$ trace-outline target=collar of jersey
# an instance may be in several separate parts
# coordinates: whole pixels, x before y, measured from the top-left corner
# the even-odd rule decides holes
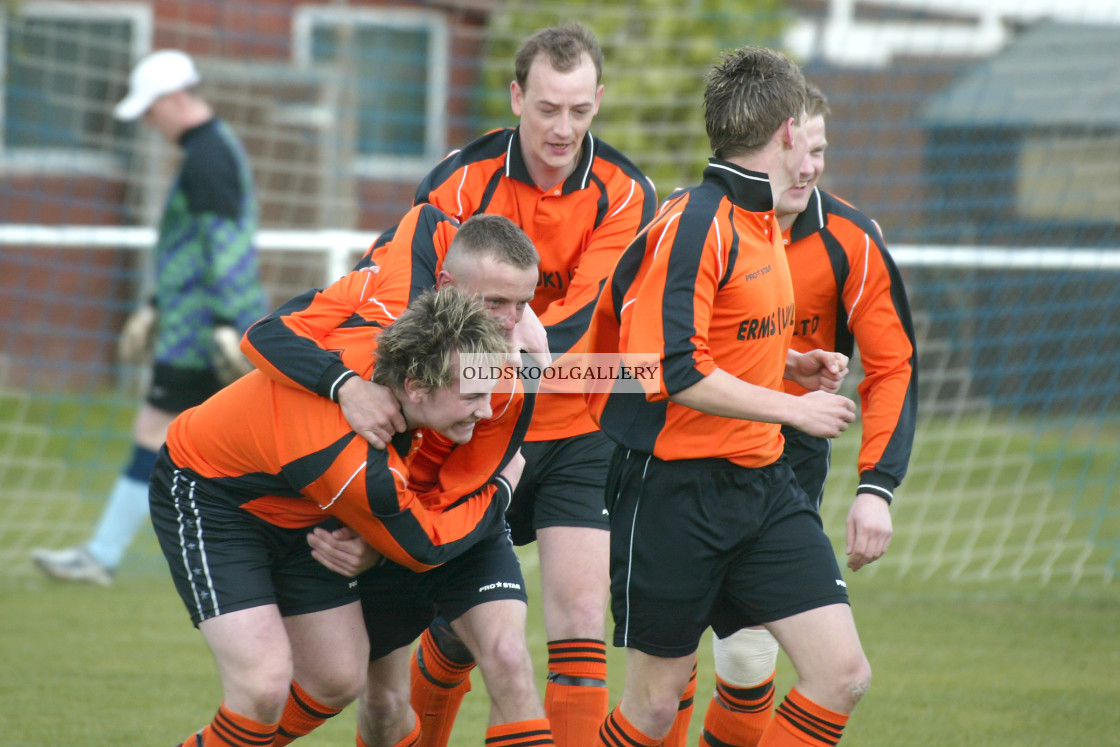
[[[592,171],[591,167],[594,159],[595,141],[589,130],[585,135],[582,143],[580,160],[572,174],[563,182],[562,194],[568,194],[586,188],[589,183]],[[520,145],[519,128],[510,128],[511,133],[507,146],[505,175],[510,178],[514,178],[532,186],[536,186],[528,171]]]
[[[391,440],[391,445],[400,457],[403,459],[409,456],[415,432],[411,430],[395,433]]]
[[[790,229],[790,239],[791,243],[805,238],[824,229],[827,222],[827,218],[823,203],[823,194],[819,187],[815,187],[805,210],[798,215]]]
[[[189,142],[199,135],[199,133],[216,126],[216,117],[188,129],[181,133],[178,140],[180,147],[186,148]]]
[[[714,181],[720,184],[732,203],[741,208],[753,212],[763,212],[774,210],[773,199],[768,174],[752,171],[720,158],[711,157],[703,173],[705,181]]]

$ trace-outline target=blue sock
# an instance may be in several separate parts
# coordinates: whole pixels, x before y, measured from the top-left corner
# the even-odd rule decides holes
[[[87,546],[88,551],[103,565],[111,570],[115,570],[142,524],[149,516],[148,488],[150,476],[157,454],[140,446],[135,446],[132,460],[124,472],[117,478],[92,539]]]

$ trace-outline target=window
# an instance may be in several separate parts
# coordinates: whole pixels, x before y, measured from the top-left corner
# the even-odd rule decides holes
[[[445,129],[448,69],[448,35],[445,17],[437,12],[383,8],[339,8],[304,6],[296,9],[294,18],[295,54],[297,64],[329,71],[335,87],[335,108],[342,120],[334,122],[335,131],[353,151],[354,174],[365,177],[394,177],[413,178],[423,175],[445,152]]]
[[[0,13],[3,44],[0,108],[0,160],[6,170],[25,168],[66,172],[109,169],[123,156],[132,126],[114,121],[111,108],[124,95],[132,62],[147,43],[151,9],[141,5],[122,3],[30,2],[7,6],[13,9]]]

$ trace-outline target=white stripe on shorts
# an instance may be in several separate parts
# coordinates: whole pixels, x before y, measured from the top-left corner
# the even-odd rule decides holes
[[[202,522],[194,496],[196,483],[193,479],[188,484],[186,500],[181,502],[180,482],[182,477],[181,470],[176,469],[174,475],[171,493],[176,510],[180,544],[184,569],[191,587],[200,621],[221,615],[221,613],[208,563],[203,536]],[[197,549],[201,562],[201,567],[193,570],[188,553],[188,541],[185,536],[188,528],[192,523],[195,528],[190,539],[197,543]],[[210,600],[211,614],[206,614],[199,592],[200,583],[196,577],[201,573],[202,585],[206,587],[206,595]]]
[[[644,495],[644,484],[651,455],[647,455],[642,473],[642,487],[638,493],[638,498],[634,506],[628,548],[628,555],[626,589],[626,623],[623,633],[623,647],[629,647],[629,627],[631,619],[630,591],[633,562],[633,555],[635,528],[642,495]]]

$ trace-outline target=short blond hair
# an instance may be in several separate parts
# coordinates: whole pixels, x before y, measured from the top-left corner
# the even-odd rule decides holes
[[[806,92],[807,96],[806,111],[808,117],[826,116],[832,113],[826,96],[818,86],[810,82],[806,82]]]
[[[449,387],[454,379],[454,355],[480,355],[500,357],[509,354],[510,344],[499,324],[486,309],[482,301],[453,286],[446,286],[438,290],[429,290],[413,300],[408,307],[377,339],[377,357],[372,378],[375,383],[397,390],[402,390],[407,379],[420,387],[431,390]]]

